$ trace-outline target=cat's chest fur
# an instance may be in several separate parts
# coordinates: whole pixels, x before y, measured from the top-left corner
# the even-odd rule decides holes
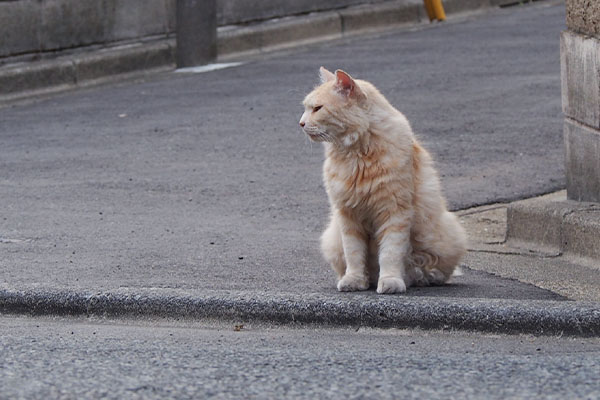
[[[406,155],[374,150],[363,154],[337,154],[331,150],[326,152],[326,157],[323,170],[325,186],[331,202],[339,209],[345,208],[364,211],[368,212],[374,208],[380,208],[384,203],[397,202],[396,190],[402,186],[401,182],[410,178],[410,171],[406,170],[408,164]]]

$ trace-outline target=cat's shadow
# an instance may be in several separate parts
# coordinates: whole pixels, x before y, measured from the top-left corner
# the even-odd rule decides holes
[[[381,295],[375,292],[375,286],[364,292],[351,292],[339,293],[333,286],[326,290],[331,293],[336,293],[340,296],[365,297],[373,298],[378,297],[384,298],[405,296],[412,297],[435,297],[458,298],[501,299],[526,300],[569,300],[563,296],[541,288],[512,279],[504,278],[492,274],[462,266],[462,276],[452,277],[452,281],[443,285],[422,287],[409,287],[404,294]]]

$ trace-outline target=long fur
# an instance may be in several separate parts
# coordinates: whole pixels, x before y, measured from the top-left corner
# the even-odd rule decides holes
[[[320,73],[322,84],[307,95],[303,102],[305,111],[299,123],[312,140],[324,143],[326,157],[323,168],[323,176],[331,208],[330,223],[321,238],[322,253],[339,277],[337,288],[341,291],[367,290],[371,285],[376,285],[378,293],[403,293],[411,285],[437,285],[445,283],[449,279],[466,250],[466,234],[455,216],[447,210],[431,156],[417,141],[405,116],[393,107],[373,85],[365,81],[355,80],[339,69],[334,74],[321,67]]]

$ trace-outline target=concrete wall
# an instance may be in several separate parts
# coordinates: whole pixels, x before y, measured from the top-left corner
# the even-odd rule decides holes
[[[600,36],[600,1],[596,0],[566,0],[567,26],[573,32],[585,34],[593,36]]]
[[[173,31],[175,21],[171,1],[161,0],[19,0],[15,1],[0,1],[0,57],[11,55],[49,51],[130,39],[154,35],[165,35]]]
[[[600,202],[600,33],[600,2],[585,0],[566,0],[568,30],[562,33],[561,42],[562,103],[565,116],[564,138],[567,187],[567,194],[569,199],[581,201]]]
[[[59,50],[82,46],[157,36],[168,36],[175,31],[175,14],[176,0],[0,0],[0,57]],[[379,3],[385,0],[218,0],[218,25],[236,24],[316,11],[327,10],[368,3]]]

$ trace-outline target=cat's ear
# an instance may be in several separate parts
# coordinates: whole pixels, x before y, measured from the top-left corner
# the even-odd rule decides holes
[[[322,84],[323,83],[324,83],[335,80],[336,76],[331,72],[322,66],[321,66],[319,70],[319,76]]]
[[[345,72],[341,70],[336,70],[335,74],[336,78],[336,87],[339,92],[344,95],[348,97],[354,97],[359,98],[363,96],[362,92],[354,80],[350,75]]]

